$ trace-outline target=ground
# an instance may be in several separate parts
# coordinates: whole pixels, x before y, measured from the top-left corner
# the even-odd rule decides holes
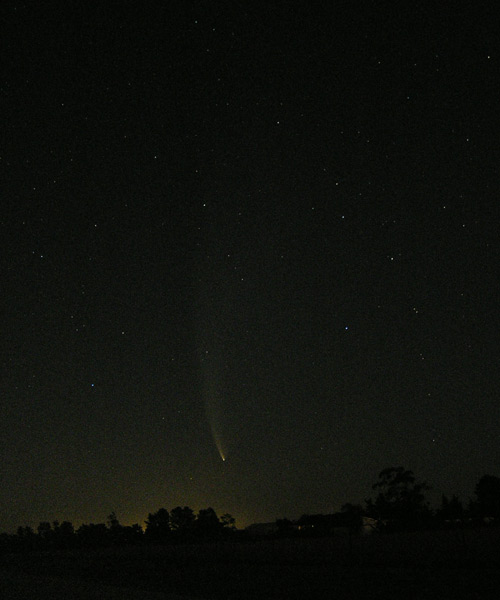
[[[500,529],[424,532],[361,537],[344,537],[317,539],[282,539],[235,543],[215,543],[154,547],[150,546],[109,549],[82,552],[40,553],[22,557],[3,557],[3,571],[0,583],[0,597],[6,600],[72,599],[169,600],[181,597],[208,600],[255,600],[392,599],[497,599],[500,588]]]

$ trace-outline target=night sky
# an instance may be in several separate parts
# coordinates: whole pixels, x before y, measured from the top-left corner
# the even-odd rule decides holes
[[[122,523],[143,522],[149,512],[181,505],[232,513],[238,526],[308,513],[338,511],[344,502],[363,503],[382,468],[403,465],[434,487],[429,499],[436,505],[442,493],[468,499],[482,474],[500,475],[499,333],[499,75],[498,14],[482,5],[451,11],[422,3],[332,2],[316,13],[306,2],[291,12],[289,3],[198,2],[144,4],[140,3],[5,3],[2,27],[0,210],[2,345],[0,420],[0,531],[45,521],[102,522],[113,509]]]

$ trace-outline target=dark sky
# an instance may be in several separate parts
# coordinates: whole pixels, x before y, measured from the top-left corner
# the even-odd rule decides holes
[[[292,12],[288,2],[268,2],[258,9],[241,3],[199,1],[158,5],[42,3],[35,7],[8,1],[2,19],[4,69],[1,81],[1,253],[2,359],[0,421],[0,531],[47,520],[102,521],[114,509],[122,523],[142,522],[149,512],[181,505],[232,513],[238,525],[340,509],[343,502],[363,502],[382,468],[402,464],[433,485],[432,500],[455,493],[467,501],[483,473],[500,476],[499,328],[499,189],[498,98],[500,62],[496,13],[481,6],[449,12],[419,4],[333,2],[317,13],[306,3]]]

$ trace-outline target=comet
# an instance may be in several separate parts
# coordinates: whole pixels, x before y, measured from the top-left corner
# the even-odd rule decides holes
[[[205,350],[201,357],[200,363],[203,380],[203,387],[202,391],[206,417],[209,425],[213,441],[222,462],[226,462],[227,453],[227,449],[226,445],[223,441],[224,435],[224,412],[222,396],[223,385],[221,383],[220,369],[217,368],[218,362],[208,350]]]
[[[222,446],[221,440],[219,435],[213,422],[211,425],[212,436],[217,449],[221,459],[224,463],[226,461],[226,457],[223,449]]]

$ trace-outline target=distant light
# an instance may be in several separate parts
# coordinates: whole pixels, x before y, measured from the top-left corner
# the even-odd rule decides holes
[[[347,326],[346,325],[344,329],[347,330],[350,328]]]
[[[95,387],[95,384],[93,383],[91,383],[91,387]]]

